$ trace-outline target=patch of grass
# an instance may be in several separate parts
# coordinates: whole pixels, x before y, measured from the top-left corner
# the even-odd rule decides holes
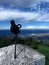
[[[41,53],[45,55],[46,61],[45,59],[46,63],[44,64],[49,65],[49,47],[45,46],[39,46],[37,50]]]
[[[7,36],[3,37],[0,37],[0,48],[8,46],[13,44],[15,44],[10,41],[13,40],[9,37],[5,37]]]

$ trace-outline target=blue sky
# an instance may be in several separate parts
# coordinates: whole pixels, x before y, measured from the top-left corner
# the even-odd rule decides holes
[[[44,1],[46,0],[1,0],[0,3],[0,29],[10,29],[10,20],[13,19],[14,19],[16,24],[20,23],[21,25],[22,23],[22,29],[49,29],[49,0]]]

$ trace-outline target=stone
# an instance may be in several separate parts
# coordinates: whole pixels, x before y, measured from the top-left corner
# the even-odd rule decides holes
[[[31,48],[30,47],[19,44],[16,45],[16,51],[17,57],[18,58],[14,59],[14,51],[15,45],[8,46],[6,47],[0,48],[0,65],[45,65],[45,56],[43,55]],[[24,48],[25,48],[25,49],[24,50]],[[25,52],[24,53],[24,51],[25,51]],[[21,52],[21,53],[20,54],[20,52]]]

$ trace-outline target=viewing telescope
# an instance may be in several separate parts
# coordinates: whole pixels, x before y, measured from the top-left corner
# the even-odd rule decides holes
[[[21,24],[16,25],[14,21],[14,20],[9,21],[11,22],[11,29],[10,29],[12,33],[14,33],[16,36],[19,32],[20,34],[20,28],[22,27]]]
[[[19,24],[17,25],[15,24],[14,20],[11,20],[10,23],[11,23],[11,27],[10,30],[11,32],[15,34],[16,36],[14,37],[14,39],[12,40],[12,43],[14,40],[18,38],[18,34],[20,33],[20,29],[22,27],[21,24]],[[17,56],[16,56],[16,43],[15,43],[15,52],[14,52],[14,57],[16,59]],[[18,41],[18,40],[17,40]],[[17,43],[18,43],[18,42]]]

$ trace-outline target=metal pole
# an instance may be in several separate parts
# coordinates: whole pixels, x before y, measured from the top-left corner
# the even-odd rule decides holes
[[[17,57],[16,52],[16,44],[19,42],[18,41],[17,37],[18,39],[18,33],[11,42],[12,42],[16,39],[17,39],[17,41],[17,43],[16,42],[15,43],[14,54],[14,59],[18,58]]]
[[[16,43],[15,43],[15,49],[14,49],[14,59],[16,59],[17,58],[17,55],[16,55]],[[17,34],[15,38],[17,39],[18,42],[18,39],[17,39],[18,38],[18,35]],[[17,42],[17,43],[19,43]]]
[[[16,42],[15,44],[15,49],[14,54],[14,58],[15,60],[17,56],[16,55]]]

